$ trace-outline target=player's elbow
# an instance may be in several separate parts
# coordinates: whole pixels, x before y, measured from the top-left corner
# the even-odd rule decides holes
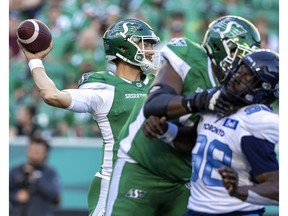
[[[144,110],[143,108],[145,118],[150,118],[148,117],[152,115],[160,117],[167,116],[167,110],[169,101],[173,98],[176,94],[175,90],[169,86],[164,84],[158,84],[150,88],[149,93],[144,105]]]
[[[275,172],[276,174],[274,175],[278,177],[276,177],[271,181],[270,182],[271,185],[270,190],[270,194],[271,198],[279,202],[279,172]]]
[[[279,170],[276,171],[272,172],[271,172],[269,177],[270,191],[270,197],[273,199],[278,201],[279,203]]]
[[[149,118],[151,115],[155,115],[154,110],[154,98],[150,98],[148,97],[144,104],[143,110],[145,118]]]
[[[58,106],[59,96],[60,92],[56,91],[44,90],[40,90],[40,95],[45,103],[52,106]]]
[[[145,118],[149,118],[151,116],[156,116],[161,117],[166,116],[167,106],[167,104],[162,101],[161,102],[161,97],[162,96],[158,95],[153,94],[148,96],[144,104],[143,110]],[[160,100],[159,101],[159,96],[160,96]]]

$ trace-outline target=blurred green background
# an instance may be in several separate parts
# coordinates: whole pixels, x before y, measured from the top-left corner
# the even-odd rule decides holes
[[[160,47],[173,37],[180,37],[185,36],[201,44],[208,24],[219,16],[228,15],[239,15],[251,21],[258,29],[262,38],[262,47],[279,52],[279,0],[159,0],[45,0],[27,1],[15,0],[9,0],[9,131],[10,135],[9,156],[9,168],[26,160],[25,147],[27,143],[26,139],[30,134],[18,134],[19,125],[27,115],[31,115],[26,121],[31,122],[41,130],[43,136],[50,140],[53,147],[48,163],[55,168],[60,176],[62,192],[61,210],[73,210],[85,216],[87,211],[87,192],[89,184],[99,167],[101,160],[101,140],[99,130],[93,119],[87,114],[75,114],[68,111],[51,107],[45,104],[39,96],[32,79],[25,59],[16,42],[16,28],[24,19],[33,18],[40,19],[48,25],[52,32],[54,48],[45,60],[44,65],[48,74],[60,90],[66,88],[76,88],[78,81],[83,73],[90,71],[113,70],[112,66],[106,63],[102,41],[102,36],[107,27],[116,20],[125,17],[136,17],[148,22],[152,27],[161,40]],[[267,207],[267,215],[279,215],[279,207]],[[35,108],[35,113],[20,112],[27,106]],[[272,105],[277,113],[278,103]],[[73,216],[72,211],[66,215]]]

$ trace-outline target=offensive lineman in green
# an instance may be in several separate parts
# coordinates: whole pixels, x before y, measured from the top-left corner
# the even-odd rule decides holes
[[[155,34],[149,25],[141,20],[132,18],[126,18],[116,22],[109,27],[103,36],[105,53],[108,60],[116,65],[116,70],[115,74],[107,71],[85,73],[79,81],[78,89],[67,89],[60,91],[46,73],[41,60],[49,53],[52,48],[52,42],[48,50],[33,54],[22,48],[26,57],[29,62],[29,66],[35,83],[43,100],[49,105],[80,113],[89,112],[98,125],[100,129],[103,139],[103,152],[102,165],[100,169],[96,174],[90,186],[88,194],[89,216],[100,216],[104,215],[105,206],[110,177],[112,172],[113,158],[113,151],[115,140],[128,117],[136,101],[146,96],[150,85],[154,79],[153,73],[143,73],[148,69],[157,69],[161,63],[154,60],[156,52],[153,48],[160,40]]]
[[[202,47],[186,38],[179,38],[171,40],[161,53],[167,61],[163,64],[154,81],[150,90],[144,106],[145,98],[138,101],[124,127],[121,131],[119,137],[120,146],[118,152],[118,157],[113,171],[106,208],[106,216],[162,216],[181,216],[186,212],[189,195],[189,184],[191,172],[191,154],[184,154],[175,150],[173,146],[173,141],[177,135],[177,143],[193,142],[196,137],[188,136],[180,136],[181,132],[187,131],[193,134],[193,127],[179,127],[172,123],[168,123],[167,131],[156,134],[159,130],[156,126],[149,129],[153,131],[147,134],[142,130],[145,125],[145,119],[152,115],[160,117],[165,117],[179,125],[193,126],[197,118],[196,113],[201,110],[222,112],[221,107],[225,111],[229,111],[228,107],[217,106],[218,91],[209,91],[205,89],[217,86],[224,78],[228,69],[233,63],[237,63],[241,58],[255,48],[260,46],[260,36],[253,24],[240,17],[226,16],[218,19],[211,23],[206,33]],[[145,134],[153,138],[149,139]]]

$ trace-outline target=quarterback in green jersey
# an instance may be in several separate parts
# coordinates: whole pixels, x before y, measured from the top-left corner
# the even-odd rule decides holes
[[[104,215],[105,206],[110,178],[113,168],[113,151],[115,140],[118,135],[120,130],[126,121],[136,101],[146,96],[150,85],[154,79],[154,74],[146,72],[158,68],[160,64],[160,58],[155,62],[157,51],[153,48],[160,40],[149,25],[142,20],[131,18],[125,18],[116,22],[109,27],[103,36],[105,53],[108,61],[116,64],[116,72],[114,73],[108,71],[94,72],[90,72],[83,75],[78,84],[78,89],[67,89],[60,91],[46,73],[41,60],[47,55],[52,48],[52,42],[48,50],[33,54],[22,48],[26,57],[29,62],[29,66],[35,83],[43,100],[49,105],[69,110],[75,112],[84,113],[89,112],[98,125],[102,135],[103,141],[103,155],[101,167],[95,176],[90,186],[88,194],[88,200],[89,216],[99,216]]]
[[[215,90],[211,92],[205,89],[216,87],[224,78],[231,65],[240,62],[241,58],[255,48],[260,46],[260,35],[252,23],[240,17],[226,16],[218,19],[210,24],[204,39],[203,47],[186,38],[179,38],[173,39],[163,48],[161,53],[167,61],[162,66],[153,83],[146,100],[142,99],[137,102],[128,120],[121,131],[119,137],[119,149],[117,154],[118,158],[113,171],[106,208],[106,216],[135,216],[157,216],[161,215],[169,216],[182,215],[186,212],[189,195],[189,184],[191,173],[191,152],[184,154],[173,149],[173,139],[185,129],[193,135],[195,128],[191,127],[181,128],[175,125],[193,126],[198,117],[197,112],[201,110],[208,111],[219,111],[223,110],[228,112],[230,108],[217,104],[219,93]],[[154,139],[150,139],[143,130],[147,117],[152,116],[165,117],[176,124],[169,124],[167,131],[159,133],[156,126]],[[188,137],[191,143],[196,137]],[[187,141],[184,136],[183,142]]]

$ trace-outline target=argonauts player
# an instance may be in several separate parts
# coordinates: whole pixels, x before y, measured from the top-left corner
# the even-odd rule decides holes
[[[271,110],[270,105],[278,99],[279,95],[279,57],[277,53],[267,50],[261,50],[252,53],[242,58],[241,64],[236,66],[231,69],[224,83],[221,88],[221,95],[232,104],[238,107],[237,111],[229,116],[221,117],[216,114],[207,113],[202,115],[198,127],[196,144],[192,151],[192,161],[193,165],[191,181],[191,193],[188,205],[189,210],[184,216],[209,215],[234,216],[238,215],[249,216],[262,216],[265,210],[264,205],[279,205],[279,166],[275,151],[275,147],[279,139],[279,130],[278,115]]]

